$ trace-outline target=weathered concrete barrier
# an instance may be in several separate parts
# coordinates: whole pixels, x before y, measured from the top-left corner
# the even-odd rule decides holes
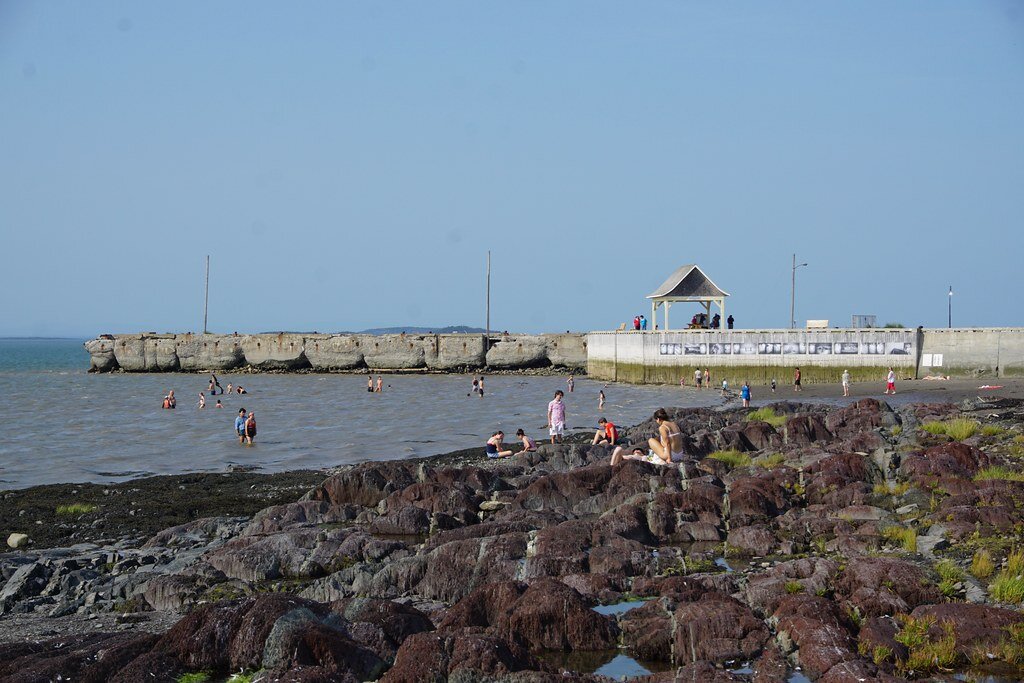
[[[692,383],[695,368],[711,368],[715,386],[724,378],[734,385],[746,381],[765,385],[774,378],[782,385],[790,384],[795,366],[801,368],[802,382],[838,382],[845,369],[854,381],[883,381],[888,367],[893,367],[900,377],[922,377],[928,374],[980,377],[1024,376],[1024,328],[913,329],[748,330],[618,331],[588,333],[588,374],[596,379],[642,383]]]
[[[274,333],[249,335],[173,334],[144,333],[133,335],[105,335],[84,343],[91,357],[90,371],[169,372],[227,371],[245,367],[261,370],[335,372],[369,370],[470,371],[488,369],[523,369],[539,367],[559,367],[576,370],[585,369],[587,361],[587,342],[582,334],[508,335],[492,338],[489,350],[483,334],[367,335]]]

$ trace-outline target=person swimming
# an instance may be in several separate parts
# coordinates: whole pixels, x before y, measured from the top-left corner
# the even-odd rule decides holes
[[[206,398],[204,393],[200,391],[199,398],[197,404],[197,408],[201,409],[205,408],[206,404]]]
[[[174,391],[172,388],[164,398],[162,406],[165,409],[176,409],[176,399],[174,395]]]
[[[216,400],[215,408],[224,408],[220,399],[219,399]]]

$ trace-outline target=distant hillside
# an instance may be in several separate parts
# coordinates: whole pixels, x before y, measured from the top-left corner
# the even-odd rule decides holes
[[[398,334],[404,332],[408,334],[417,334],[436,333],[440,334],[461,333],[485,333],[485,329],[465,326],[448,326],[444,327],[426,328],[428,327],[399,327],[373,328],[364,330],[360,333],[367,334],[377,335],[390,334]]]

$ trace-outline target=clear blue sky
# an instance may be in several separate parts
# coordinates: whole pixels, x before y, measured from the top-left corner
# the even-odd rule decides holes
[[[485,252],[493,250],[492,327],[524,331],[608,329],[650,308],[644,298],[678,265],[696,261],[725,290],[740,327],[788,324],[791,253],[811,265],[798,271],[797,316],[846,323],[854,312],[912,325],[945,326],[948,285],[954,286],[954,325],[1024,325],[1021,297],[1024,199],[1024,3],[1014,2],[357,2],[80,2],[3,0],[0,8],[0,335],[61,335],[202,329],[203,256],[212,255],[210,326],[213,331],[346,330],[393,325],[483,324]]]

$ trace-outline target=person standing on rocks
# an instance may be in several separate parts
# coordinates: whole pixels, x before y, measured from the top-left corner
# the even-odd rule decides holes
[[[547,414],[547,423],[552,444],[561,441],[564,434],[566,414],[565,405],[563,402],[564,393],[560,390],[555,392],[553,400],[549,402]]]
[[[245,440],[245,433],[246,411],[244,408],[240,408],[236,417],[235,424],[235,430],[239,440],[240,445],[244,444]]]
[[[850,381],[851,377],[848,370],[844,370],[842,374],[841,380],[843,391],[843,396],[848,398],[850,387]]]
[[[799,367],[795,368],[793,384],[794,384],[794,391],[798,392],[802,391],[801,382],[801,372]]]
[[[896,391],[895,387],[896,375],[893,368],[891,366],[888,368],[887,379],[887,387],[884,393],[888,395],[890,394],[895,395]]]

